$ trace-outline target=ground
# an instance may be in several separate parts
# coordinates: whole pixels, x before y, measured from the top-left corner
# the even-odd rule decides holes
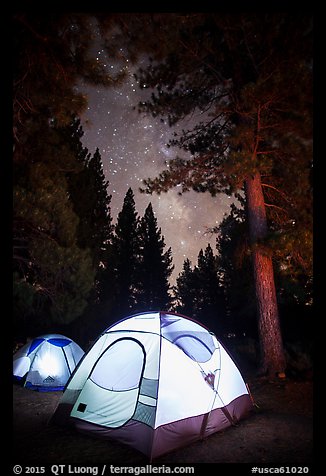
[[[190,445],[159,458],[154,463],[158,465],[204,463],[250,463],[254,465],[265,464],[293,466],[308,466],[312,464],[313,428],[313,386],[311,378],[299,379],[286,379],[279,381],[272,381],[266,378],[253,377],[246,380],[255,405],[252,414],[237,425]],[[148,459],[140,453],[119,443],[93,438],[79,433],[73,429],[49,425],[48,422],[63,392],[36,392],[14,384],[13,391],[14,464],[98,464],[107,463],[115,465],[148,465]]]

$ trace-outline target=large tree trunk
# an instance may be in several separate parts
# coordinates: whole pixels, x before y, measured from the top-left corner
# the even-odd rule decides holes
[[[252,177],[248,177],[245,183],[246,191],[250,238],[252,250],[252,255],[254,274],[256,299],[258,316],[258,323],[260,342],[262,371],[272,376],[284,373],[286,364],[280,327],[272,260],[271,256],[264,251],[260,243],[266,236],[267,232],[267,227],[266,212],[260,174],[258,172]]]

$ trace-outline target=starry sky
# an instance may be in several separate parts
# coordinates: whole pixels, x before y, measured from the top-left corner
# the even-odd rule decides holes
[[[101,155],[105,176],[109,182],[108,193],[112,195],[111,212],[114,224],[122,207],[127,190],[130,186],[134,193],[137,212],[141,218],[150,201],[166,245],[165,251],[171,246],[172,251],[174,270],[170,280],[171,284],[175,284],[176,277],[181,273],[184,259],[189,258],[193,266],[197,263],[198,253],[210,243],[215,253],[216,236],[207,232],[208,228],[219,224],[229,209],[231,199],[223,194],[213,198],[207,193],[187,192],[180,196],[176,187],[166,193],[149,195],[139,193],[139,187],[143,186],[142,180],[149,177],[154,178],[166,167],[165,162],[177,156],[186,157],[186,152],[174,147],[168,148],[167,144],[175,129],[172,129],[158,118],[138,112],[136,107],[151,91],[140,89],[133,75],[136,66],[126,64],[127,78],[121,86],[113,88],[92,87],[81,85],[81,89],[88,97],[88,109],[81,117],[84,133],[82,140],[84,146],[93,154],[98,146]],[[104,49],[98,49],[95,53],[99,61],[103,61],[111,74],[117,72],[119,65],[107,62]],[[192,124],[184,122],[178,126],[180,130],[188,127]],[[197,117],[192,117],[191,121],[196,121]]]

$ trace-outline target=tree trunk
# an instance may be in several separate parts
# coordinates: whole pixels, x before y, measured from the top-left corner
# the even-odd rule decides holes
[[[284,373],[286,365],[281,333],[278,310],[274,278],[272,259],[270,255],[265,252],[259,244],[267,236],[267,227],[266,212],[260,174],[258,172],[252,177],[248,177],[245,182],[250,238],[252,249],[252,257],[254,273],[256,301],[257,305],[262,371],[272,376]]]

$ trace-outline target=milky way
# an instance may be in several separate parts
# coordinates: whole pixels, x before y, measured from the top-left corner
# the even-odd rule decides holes
[[[111,206],[111,213],[114,223],[122,207],[124,198],[129,187],[134,191],[137,212],[141,218],[147,206],[151,202],[166,245],[166,250],[171,247],[175,269],[171,278],[171,284],[175,284],[175,279],[181,271],[184,260],[188,257],[195,266],[200,249],[205,249],[209,242],[215,251],[216,235],[209,234],[207,230],[221,222],[225,213],[229,210],[230,199],[223,194],[213,198],[208,193],[202,194],[191,191],[180,196],[178,187],[160,195],[140,194],[139,187],[143,186],[142,180],[149,177],[154,178],[166,167],[165,162],[177,156],[185,157],[186,153],[173,147],[166,146],[174,131],[158,118],[138,112],[136,107],[140,101],[144,101],[144,93],[138,86],[132,73],[133,69],[128,67],[129,74],[121,86],[113,88],[83,87],[88,97],[88,110],[81,116],[84,133],[83,143],[92,154],[98,146],[101,155],[105,174],[109,182],[108,193],[112,195]],[[97,53],[99,60],[105,53],[101,49]],[[106,65],[112,74],[115,65]]]

